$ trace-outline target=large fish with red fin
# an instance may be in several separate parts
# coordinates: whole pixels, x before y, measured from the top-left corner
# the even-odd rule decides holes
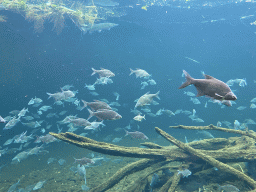
[[[198,92],[196,96],[198,97],[201,96],[207,96],[217,100],[223,101],[236,100],[237,98],[236,96],[231,90],[227,84],[213,77],[208,75],[204,75],[205,77],[205,79],[195,79],[190,76],[184,69],[183,72],[185,75],[187,81],[180,86],[179,89],[182,89],[188,86],[189,85],[193,84],[196,88]],[[222,103],[225,104],[225,102]],[[226,105],[229,106],[231,105]]]

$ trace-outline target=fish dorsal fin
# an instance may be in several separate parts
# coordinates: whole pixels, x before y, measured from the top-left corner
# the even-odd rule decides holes
[[[215,79],[215,78],[209,75],[204,75],[205,77],[205,79]]]
[[[147,95],[151,92],[149,90],[145,95]]]
[[[197,97],[204,96],[205,94],[200,88],[196,87],[198,92],[196,96]]]
[[[102,70],[106,70],[105,69],[101,67],[100,69]]]

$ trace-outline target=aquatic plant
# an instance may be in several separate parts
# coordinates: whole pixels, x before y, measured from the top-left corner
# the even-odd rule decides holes
[[[0,22],[6,22],[7,17],[3,15],[0,15]]]
[[[83,27],[92,27],[94,24],[96,22],[103,19],[106,19],[109,14],[109,10],[103,9],[95,6],[93,0],[90,0],[86,2],[78,2],[80,1],[74,2],[71,6],[69,1],[65,1],[60,0],[50,1],[36,0],[32,1],[24,0],[3,0],[0,4],[1,7],[4,7],[4,9],[18,13],[25,17],[29,22],[34,22],[34,30],[39,33],[44,30],[44,23],[47,21],[53,23],[53,30],[58,34],[60,34],[64,28],[66,19],[71,19],[78,28],[83,32]],[[101,14],[102,18],[98,16]],[[121,15],[117,15],[118,18]],[[4,20],[2,18],[2,23]]]

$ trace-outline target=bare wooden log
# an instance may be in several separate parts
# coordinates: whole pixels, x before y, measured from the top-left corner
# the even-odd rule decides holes
[[[254,189],[256,188],[256,183],[253,179],[241,172],[232,167],[217,160],[212,157],[207,155],[203,153],[199,150],[193,148],[176,139],[159,128],[156,127],[155,130],[166,139],[175,145],[184,150],[190,153],[191,155],[196,156],[202,159],[207,162],[213,166],[218,168],[218,169],[232,174],[245,181]]]
[[[251,130],[249,131],[245,131],[232,129],[224,128],[212,125],[211,123],[210,125],[206,126],[186,126],[182,125],[174,126],[170,126],[170,128],[176,128],[192,130],[217,130],[230,133],[238,134],[247,136],[252,138],[256,140],[256,134],[255,132]]]

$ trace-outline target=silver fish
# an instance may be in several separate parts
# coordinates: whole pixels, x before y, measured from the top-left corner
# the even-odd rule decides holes
[[[89,109],[88,110],[90,114],[90,115],[87,120],[88,120],[93,116],[97,117],[100,120],[116,120],[122,118],[122,116],[116,112],[112,110],[104,109],[103,111],[103,109],[99,111],[93,112]]]

